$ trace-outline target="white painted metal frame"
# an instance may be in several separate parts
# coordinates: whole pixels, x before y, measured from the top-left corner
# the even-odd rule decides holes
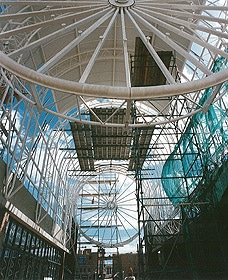
[[[179,1],[153,1],[139,0],[129,4],[118,4],[105,1],[1,1],[2,12],[0,16],[1,24],[0,40],[1,46],[0,58],[1,74],[1,87],[0,120],[1,128],[0,139],[1,155],[7,163],[4,194],[6,199],[12,198],[24,184],[37,200],[36,223],[40,224],[48,212],[64,231],[61,242],[66,245],[71,235],[69,226],[75,216],[76,204],[80,185],[94,173],[81,174],[71,135],[67,132],[69,121],[107,126],[121,126],[133,128],[151,126],[157,126],[152,141],[155,147],[161,145],[165,146],[165,151],[159,152],[160,163],[153,166],[159,169],[179,138],[186,125],[187,118],[203,109],[206,113],[209,105],[220,98],[218,88],[228,80],[228,69],[217,73],[211,73],[212,61],[219,55],[228,59],[226,51],[228,36],[227,28],[228,20],[228,12],[227,1],[221,1],[220,7],[218,1],[211,1],[203,5]],[[131,84],[130,73],[130,55],[134,49],[129,33],[130,21],[133,32],[139,35],[167,78],[167,85],[134,88]],[[193,70],[178,69],[183,83],[177,83],[155,53],[163,48],[163,44],[155,44],[159,38],[179,54],[180,66],[187,65]],[[101,121],[98,117],[95,123],[84,117],[84,113],[93,112],[93,107],[115,107],[117,113],[120,108],[126,107],[126,123],[118,124]],[[122,57],[124,67],[113,73],[109,85],[95,82],[87,83],[95,65],[99,63],[110,62],[110,57],[115,66]],[[156,207],[150,207],[151,215],[161,219],[173,214],[173,207],[167,206],[169,202],[159,200],[159,214]],[[73,32],[72,42],[66,42],[61,51],[48,53],[48,44],[55,44],[55,40]],[[149,190],[148,195],[163,196],[159,183],[152,179],[144,188]],[[204,107],[198,105],[204,89],[209,87],[214,87],[213,94]],[[133,102],[140,120],[139,123],[129,124],[130,110]],[[88,51],[83,52],[83,43],[95,33],[97,37]],[[112,84],[119,70],[125,81],[125,85]],[[114,38],[119,38],[121,42],[120,47],[114,39],[110,46],[105,46],[114,30],[116,33]],[[186,45],[172,37],[175,32],[180,38],[195,43]],[[57,109],[65,100],[69,100],[67,110],[63,112]],[[70,68],[80,73],[76,79],[71,75],[67,80],[66,74],[71,73]],[[42,36],[42,31],[52,27],[53,23],[59,27]],[[117,166],[117,170],[126,173],[125,166]],[[158,102],[164,98],[167,102],[159,107]],[[104,163],[102,172],[109,168],[108,163]],[[55,92],[60,92],[62,97],[57,100]],[[173,132],[172,139],[167,135],[171,128]],[[147,35],[153,36],[151,45]],[[16,183],[17,179],[14,173],[20,178],[20,184]],[[177,231],[176,224],[169,231]],[[73,49],[80,53],[69,53]],[[46,210],[46,214],[42,214],[42,207]],[[15,9],[12,14],[10,5]],[[31,4],[34,10],[28,10]],[[119,29],[120,36],[116,37]],[[76,60],[77,67],[73,68]],[[153,117],[146,117],[149,113]],[[163,131],[162,136],[158,131]],[[167,205],[162,208],[162,203]],[[71,23],[66,25],[67,20]]]
[[[168,1],[164,3],[143,1],[128,1],[123,3],[116,1],[101,1],[96,3],[84,1],[77,2],[65,1],[58,9],[54,6],[60,4],[52,0],[52,7],[44,1],[31,4],[42,8],[35,11],[30,11],[29,15],[36,20],[38,16],[40,22],[32,24],[26,22],[25,26],[18,25],[13,29],[9,30],[6,24],[0,35],[0,39],[4,42],[13,36],[21,32],[31,32],[31,40],[5,55],[4,52],[0,54],[1,65],[15,75],[23,79],[25,84],[29,82],[52,90],[61,92],[65,97],[72,101],[79,96],[83,97],[83,103],[92,110],[91,103],[87,102],[87,98],[92,99],[103,98],[129,100],[125,105],[129,107],[132,101],[161,99],[182,96],[196,104],[191,111],[182,110],[181,118],[189,116],[197,112],[198,102],[201,95],[200,91],[209,87],[213,87],[226,81],[228,74],[227,69],[216,74],[211,73],[210,69],[213,57],[220,55],[228,58],[225,49],[228,37],[225,27],[227,23],[227,6],[221,2],[220,6],[216,1],[209,4],[194,2],[185,4]],[[125,77],[126,86],[112,86],[90,83],[86,83],[94,65],[99,62],[103,52],[102,48],[109,39],[107,35],[111,32],[113,24],[117,22],[117,15],[120,8],[122,36],[121,36],[125,67],[123,73]],[[135,88],[130,86],[129,51],[133,51],[131,45],[129,49],[127,29],[125,17],[130,22],[134,31],[141,38],[167,79],[167,85],[152,87]],[[94,51],[77,82],[61,78],[40,74],[49,72],[54,66],[59,64],[60,60],[68,55],[71,50],[85,41],[92,34],[102,29],[107,21],[107,31],[99,34],[100,41],[97,47],[93,46]],[[156,53],[157,49],[163,46],[150,44],[147,38],[146,33],[152,34],[189,62],[201,73],[198,80],[177,83]],[[28,51],[32,53],[36,48],[55,40],[73,30],[77,30],[78,36],[50,58],[45,61],[38,69],[30,69],[9,59],[9,57],[21,63],[23,59],[23,53]],[[181,44],[181,39],[193,42],[206,50],[211,57],[206,63],[199,59],[200,55],[194,56],[190,54],[185,46]],[[53,24],[53,19],[55,24],[60,24],[61,28],[37,40],[33,34],[38,34],[42,28],[46,28]],[[28,15],[23,8],[15,14],[1,15],[2,19],[10,23],[15,20],[19,20]],[[150,125],[162,124],[177,119],[171,115],[169,119],[164,118],[163,108],[158,112],[159,118],[154,118]],[[77,112],[76,116],[54,111],[55,115],[79,122],[84,122]],[[39,100],[38,94],[33,89],[31,101],[37,104],[43,110],[50,113],[50,109],[43,105]],[[213,35],[216,42],[207,42],[201,33]],[[70,25],[65,23],[75,17],[81,18]],[[94,124],[111,126],[108,122],[103,123],[98,120]],[[3,1],[2,5],[7,4],[16,5],[10,1]],[[18,1],[16,6],[23,6],[23,2]],[[147,126],[149,122],[145,121],[139,124]],[[177,39],[174,34],[180,37],[179,42]],[[79,29],[85,27],[82,33]],[[216,17],[219,12],[220,18]],[[141,115],[147,114],[142,111]],[[70,13],[69,5],[72,9]]]

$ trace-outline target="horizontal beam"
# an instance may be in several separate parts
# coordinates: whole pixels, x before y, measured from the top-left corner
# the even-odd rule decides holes
[[[149,87],[134,87],[130,88],[117,86],[117,87],[101,85],[87,84],[71,81],[49,76],[28,68],[16,62],[0,51],[0,65],[12,73],[25,80],[44,87],[77,96],[88,96],[98,98],[109,98],[131,100],[143,100],[152,98],[169,97],[190,93],[209,88],[227,81],[228,73],[228,68],[209,76],[198,80],[177,84],[164,85]]]

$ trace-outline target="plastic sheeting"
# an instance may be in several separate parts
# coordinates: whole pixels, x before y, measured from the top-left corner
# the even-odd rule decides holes
[[[163,167],[162,174],[162,184],[165,191],[172,203],[175,204],[184,202],[190,199],[196,192],[198,186],[205,184],[205,181],[210,181],[209,177],[219,168],[227,161],[228,127],[227,123],[228,123],[227,113],[219,106],[219,102],[210,106],[207,112],[201,112],[193,116],[185,132],[171,154],[168,158]],[[228,62],[223,57],[216,60],[213,69],[213,73],[221,70],[228,66]],[[208,88],[205,92],[200,102],[200,105],[205,105],[212,92],[213,88]],[[228,83],[224,83],[220,90],[224,94],[223,98],[227,100],[227,95]],[[221,198],[221,197],[225,187],[220,181],[220,186],[217,190],[217,197]]]

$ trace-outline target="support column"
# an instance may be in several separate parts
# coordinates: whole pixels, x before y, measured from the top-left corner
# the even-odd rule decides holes
[[[9,215],[3,207],[0,207],[0,258],[1,256],[1,255],[3,243],[4,238],[5,234],[6,227],[9,217]]]

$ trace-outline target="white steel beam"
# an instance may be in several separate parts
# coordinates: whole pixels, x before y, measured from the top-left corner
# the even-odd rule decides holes
[[[113,14],[113,10],[110,10],[107,12],[93,24],[88,28],[79,36],[74,40],[67,45],[59,52],[55,55],[47,62],[40,68],[37,71],[40,73],[48,71],[50,68],[62,58],[76,46],[87,37],[94,31],[103,23]]]
[[[214,86],[222,83],[228,80],[228,68],[202,79],[189,82],[172,84],[168,85],[163,85],[151,87],[134,87],[130,88],[124,87],[115,87],[102,85],[86,84],[65,80],[45,75],[19,64],[12,60],[4,53],[0,52],[0,65],[12,73],[25,80],[47,88],[71,94],[76,96],[81,95],[93,97],[117,98],[120,99],[141,100],[153,98],[165,97],[169,97],[186,94]]]
[[[117,8],[111,19],[103,35],[101,35],[100,40],[97,46],[94,51],[94,52],[87,65],[79,81],[81,83],[85,83],[85,81],[86,81],[99,54],[103,45],[104,45],[106,39],[110,31],[117,16],[119,11]]]
[[[151,24],[143,18],[133,11],[132,10],[132,14],[134,14],[135,18],[137,18],[141,23],[155,34],[163,41],[167,44],[173,49],[186,58],[201,70],[204,74],[209,75],[213,74],[212,73],[209,69],[192,56],[186,51],[176,43],[168,36],[157,29]],[[163,73],[163,69],[161,69],[162,71]]]
[[[93,9],[94,12],[98,10],[99,11],[95,13],[84,18],[83,19],[73,23],[52,33],[26,45],[10,53],[9,56],[10,57],[14,59],[15,58],[21,54],[26,51],[31,50],[37,47],[45,44],[62,36],[67,32],[71,31],[81,26],[81,25],[89,23],[91,21],[95,20],[110,11],[110,8],[104,9],[101,10],[101,8],[100,8]],[[83,11],[76,14],[77,15],[82,15],[88,13],[88,11]],[[2,33],[3,38],[5,38],[4,33]],[[16,30],[17,34],[18,34],[17,28]],[[1,37],[1,32],[0,34],[0,39]],[[56,23],[55,19],[54,23]],[[75,13],[74,16],[75,18]],[[53,24],[53,20],[52,23]]]
[[[139,35],[144,44],[148,50],[155,61],[165,77],[170,84],[174,84],[176,83],[174,78],[172,76],[167,68],[154,49],[150,43],[147,39],[145,35],[142,30],[136,22],[132,15],[131,14],[131,13],[136,14],[133,11],[129,12],[130,11],[126,10],[126,13],[128,17],[132,23],[135,29]]]

